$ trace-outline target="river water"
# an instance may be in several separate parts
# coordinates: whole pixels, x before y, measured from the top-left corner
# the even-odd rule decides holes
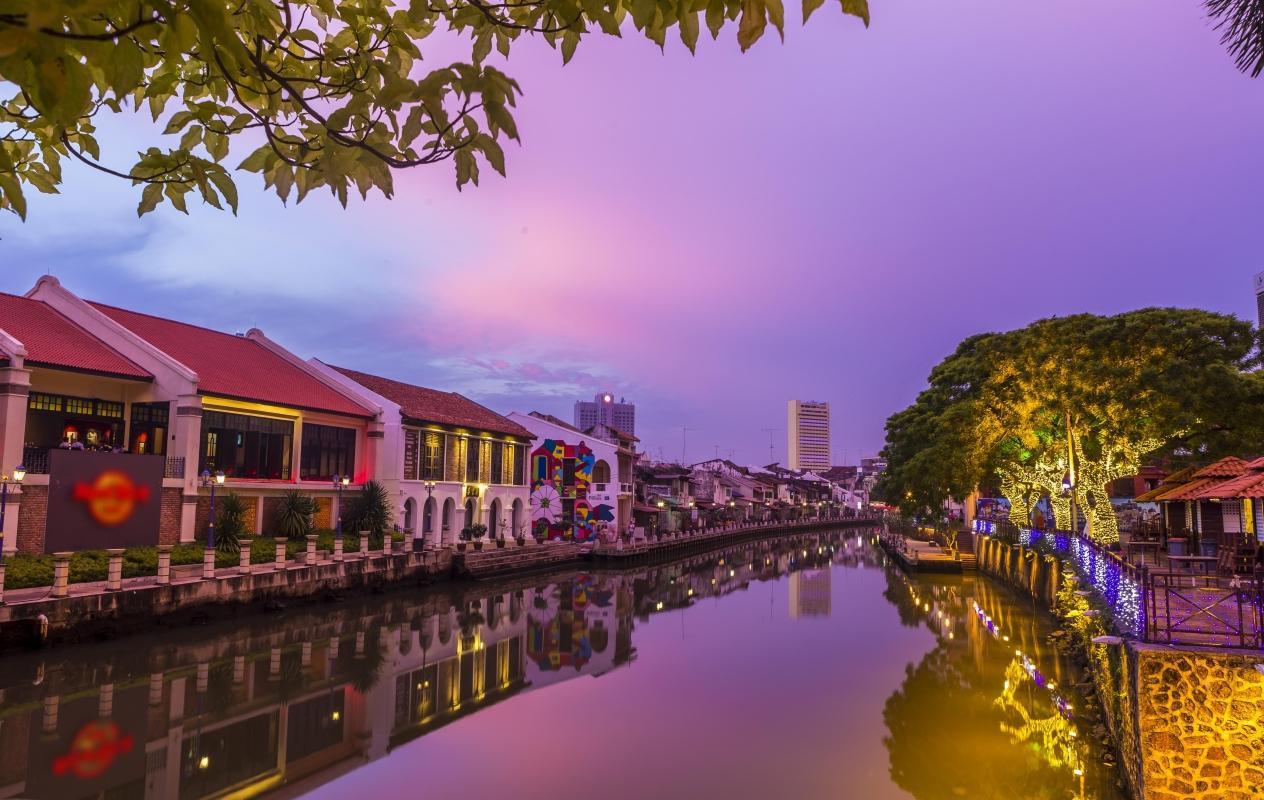
[[[349,797],[559,798],[919,798],[1086,798],[1117,800],[1115,769],[1100,766],[1074,687],[1079,678],[1046,642],[1049,630],[1022,600],[982,578],[910,579],[888,564],[865,530],[784,537],[634,572],[580,572],[399,592],[96,644],[0,658],[0,798]]]

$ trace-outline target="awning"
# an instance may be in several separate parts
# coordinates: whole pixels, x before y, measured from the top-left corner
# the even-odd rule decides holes
[[[661,510],[655,506],[637,503],[632,506],[633,511],[637,511],[649,513],[656,513]]]

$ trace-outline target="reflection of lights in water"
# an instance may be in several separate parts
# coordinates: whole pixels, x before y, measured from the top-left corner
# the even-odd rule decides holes
[[[1006,669],[1006,677],[1001,695],[993,702],[997,707],[1017,718],[1017,724],[1002,723],[1001,730],[1010,735],[1015,744],[1032,744],[1034,750],[1053,768],[1069,767],[1075,776],[1082,776],[1083,758],[1077,732],[1070,718],[1069,707],[1055,691],[1049,691],[1058,713],[1048,717],[1034,718],[1028,708],[1020,702],[1018,692],[1027,681],[1048,690],[1044,677],[1026,656],[1016,656]]]
[[[210,766],[210,761],[209,756],[203,755],[199,761],[198,765],[200,769],[206,769]]]

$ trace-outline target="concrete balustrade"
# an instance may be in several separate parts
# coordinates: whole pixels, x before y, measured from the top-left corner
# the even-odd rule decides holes
[[[249,574],[251,570],[251,552],[252,540],[248,537],[244,537],[240,539],[239,564],[239,572],[242,574]]]
[[[314,566],[317,562],[317,537],[314,533],[306,536],[306,545],[305,564],[308,566]]]
[[[160,585],[168,585],[171,581],[171,559],[174,545],[166,544],[168,545],[159,545],[157,549],[157,583]]]
[[[364,558],[369,557],[369,547],[368,543],[369,531],[358,531],[360,548],[359,549],[359,557]]]
[[[341,562],[344,558],[344,543],[342,537],[336,535],[334,540],[333,559],[336,562]]]
[[[53,554],[54,564],[54,577],[52,591],[52,596],[56,598],[63,598],[69,595],[69,577],[71,552],[58,552]]]
[[[288,538],[284,537],[279,537],[275,539],[274,566],[274,570],[281,571],[286,569],[287,557],[287,550]]]
[[[122,548],[111,548],[106,551],[108,556],[107,579],[107,585],[106,587],[108,591],[120,591],[122,587],[123,559],[125,550]]]
[[[4,586],[6,565],[0,561],[0,605],[3,605],[4,601]]]
[[[206,547],[203,554],[202,579],[207,580],[215,579],[215,564],[216,552],[214,548],[210,547]]]

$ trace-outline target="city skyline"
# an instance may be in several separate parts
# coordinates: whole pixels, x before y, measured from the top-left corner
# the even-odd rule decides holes
[[[239,218],[192,204],[189,218],[164,208],[137,221],[133,187],[67,163],[64,195],[30,197],[30,222],[0,221],[6,291],[23,292],[47,271],[91,299],[229,330],[259,328],[289,349],[398,379],[462,392],[500,412],[540,410],[567,420],[575,400],[603,391],[636,398],[643,449],[675,460],[687,426],[691,460],[731,450],[740,463],[768,463],[768,427],[776,427],[774,460],[784,461],[784,398],[817,397],[833,403],[835,459],[877,454],[886,415],[908,404],[951,342],[978,331],[1011,328],[1054,314],[1179,304],[1256,317],[1249,285],[1264,238],[1249,213],[1264,117],[1252,81],[1237,72],[1198,7],[1127,2],[1095,9],[1090,29],[1076,6],[1023,9],[979,2],[953,9],[882,7],[870,27],[823,12],[808,27],[789,26],[785,47],[770,38],[742,57],[732,39],[702,43],[692,58],[673,40],[662,55],[649,43],[591,42],[565,70],[548,47],[522,47],[508,66],[525,87],[520,113],[525,145],[508,150],[508,175],[456,193],[447,166],[399,174],[395,200],[353,201],[345,212],[324,195],[285,209],[242,174]],[[683,127],[720,119],[730,132],[719,141],[680,143],[665,157],[653,138],[666,120]],[[543,289],[601,334],[580,338],[572,327],[538,325],[528,294]],[[140,126],[105,117],[102,140],[130,143]],[[866,77],[795,90],[806,73]],[[768,109],[749,108],[744,96],[775,84]],[[759,207],[764,219],[734,235],[744,211]],[[903,57],[912,47],[937,63],[933,73]],[[765,156],[737,172],[730,165],[753,151]]]

